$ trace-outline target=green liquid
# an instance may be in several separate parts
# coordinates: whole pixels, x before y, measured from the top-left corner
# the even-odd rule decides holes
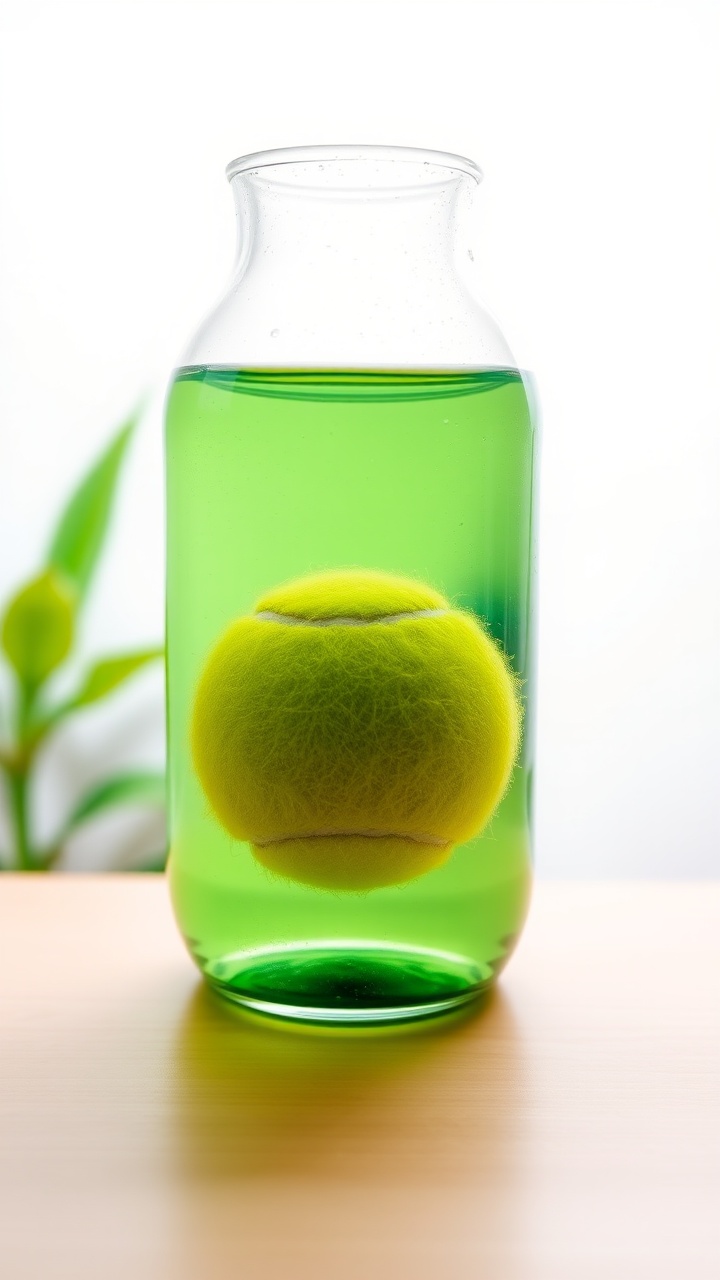
[[[205,367],[179,369],[170,391],[167,414],[169,760],[171,813],[170,881],[176,915],[191,952],[208,979],[228,997],[261,1010],[302,1018],[356,1022],[423,1016],[458,1004],[480,992],[503,965],[522,926],[528,898],[530,851],[528,811],[531,770],[531,725],[534,429],[523,379],[517,371],[433,372],[250,371]],[[192,768],[187,730],[195,687],[209,650],[232,619],[251,611],[257,598],[273,585],[313,571],[353,566],[378,569],[428,582],[461,607],[475,611],[504,649],[524,683],[525,717],[523,751],[509,791],[483,835],[455,849],[447,864],[407,884],[360,894],[317,890],[273,877],[214,819]]]

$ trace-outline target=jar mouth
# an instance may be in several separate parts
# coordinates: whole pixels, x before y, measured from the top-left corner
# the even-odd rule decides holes
[[[229,181],[244,173],[247,177],[257,177],[276,186],[323,191],[378,190],[403,192],[410,188],[429,187],[447,184],[454,175],[463,175],[478,183],[482,180],[482,172],[472,160],[452,153],[419,148],[384,145],[317,145],[274,149],[249,154],[232,160],[225,169]]]

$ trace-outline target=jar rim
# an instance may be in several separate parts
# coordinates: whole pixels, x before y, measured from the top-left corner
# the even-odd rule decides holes
[[[315,145],[270,149],[237,157],[226,166],[226,175],[229,182],[242,173],[255,174],[264,169],[292,165],[312,165],[323,166],[351,162],[406,164],[415,165],[415,180],[412,185],[417,185],[417,176],[426,165],[428,185],[438,180],[432,172],[442,168],[457,171],[471,178],[476,184],[482,181],[482,172],[474,161],[453,153],[414,147],[387,145],[349,145]],[[399,180],[401,170],[395,169],[398,179],[390,185],[401,188],[406,184]],[[331,185],[329,173],[320,185]]]

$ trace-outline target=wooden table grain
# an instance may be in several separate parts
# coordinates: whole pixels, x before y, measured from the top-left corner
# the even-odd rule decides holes
[[[162,877],[1,876],[0,881],[0,1219],[0,1273],[7,1280],[384,1280],[712,1280],[720,1276],[720,884],[548,884],[537,887],[526,933],[495,994],[481,1010],[409,1029],[314,1031],[267,1022],[235,1010],[204,989],[176,934]]]

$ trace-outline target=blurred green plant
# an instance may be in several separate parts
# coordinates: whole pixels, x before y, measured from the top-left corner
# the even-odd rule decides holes
[[[139,416],[139,410],[128,419],[76,489],[62,513],[40,572],[18,590],[5,608],[0,625],[2,648],[12,671],[12,706],[2,718],[10,727],[9,739],[0,746],[0,767],[6,784],[13,848],[0,853],[0,869],[47,871],[56,866],[68,838],[85,822],[115,807],[129,805],[164,806],[166,778],[158,771],[127,771],[97,784],[77,803],[47,847],[40,847],[34,841],[31,814],[31,796],[38,755],[50,737],[67,719],[115,692],[138,671],[164,656],[161,646],[100,658],[82,675],[75,690],[60,702],[49,697],[47,683],[73,654],[80,613],[101,556],[123,460]],[[138,869],[161,870],[166,855],[162,852]]]

